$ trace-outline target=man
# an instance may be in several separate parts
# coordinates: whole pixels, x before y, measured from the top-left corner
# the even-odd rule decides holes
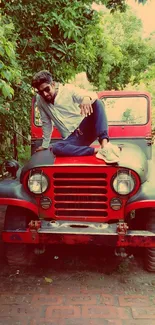
[[[108,163],[117,163],[119,160],[119,151],[118,147],[112,145],[109,141],[107,119],[103,103],[98,98],[96,93],[81,89],[68,84],[64,85],[54,82],[51,73],[45,70],[43,70],[35,74],[32,81],[32,85],[37,91],[37,103],[40,113],[42,122],[43,134],[43,143],[36,151],[46,150],[49,147],[52,130],[52,123],[53,121],[62,136],[63,140],[59,141],[52,145],[53,153],[57,156],[90,156],[96,154],[96,157],[103,160]],[[90,146],[97,138],[100,144],[100,148],[94,148]]]

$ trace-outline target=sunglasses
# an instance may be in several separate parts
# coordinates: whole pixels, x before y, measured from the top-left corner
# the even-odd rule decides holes
[[[47,86],[45,88],[41,90],[37,90],[37,93],[42,96],[44,96],[44,92],[49,93],[50,92],[50,88],[51,87]]]

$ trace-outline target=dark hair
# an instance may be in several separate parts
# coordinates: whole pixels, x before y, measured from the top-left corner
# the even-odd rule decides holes
[[[44,83],[48,83],[50,84],[53,80],[52,76],[50,72],[45,70],[41,70],[43,71],[40,71],[33,76],[32,83],[32,87],[33,87],[38,89],[40,85]]]

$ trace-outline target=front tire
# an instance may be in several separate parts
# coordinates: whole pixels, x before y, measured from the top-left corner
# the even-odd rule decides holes
[[[34,263],[34,259],[35,255],[33,249],[34,251],[34,246],[33,246],[29,244],[25,244],[20,241],[18,242],[20,243],[5,243],[5,257],[8,265],[11,266],[17,266],[15,267],[33,265]],[[16,207],[8,206],[6,212],[5,216],[4,229],[6,231],[11,231],[18,230],[25,231],[29,224],[30,220],[34,220],[37,219],[35,215],[30,211],[24,208],[20,207]]]
[[[9,243],[5,245],[5,254],[8,266],[15,266],[17,267],[22,266],[26,266],[28,263],[28,256],[27,245],[23,244],[13,244]]]
[[[146,248],[145,251],[145,259],[144,261],[145,265],[145,269],[149,272],[155,272],[155,248],[153,247],[154,248],[150,247],[152,248]],[[155,210],[153,210],[150,212],[150,216],[148,222],[146,226],[146,230],[150,231],[154,233],[155,233]]]

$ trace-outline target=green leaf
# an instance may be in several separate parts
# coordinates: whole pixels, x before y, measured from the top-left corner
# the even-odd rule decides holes
[[[12,80],[11,76],[11,72],[7,70],[3,70],[2,72],[1,70],[1,77],[7,80],[7,81],[11,81]]]
[[[4,46],[6,47],[4,47],[6,52],[8,56],[8,57],[12,59],[15,55],[15,53],[12,46],[10,42],[9,41],[7,45]]]
[[[51,278],[45,277],[44,278],[46,283],[47,283],[51,284],[53,281]]]
[[[12,96],[14,93],[14,91],[12,87],[4,81],[0,83],[0,88],[2,92],[2,96],[3,94],[4,98],[8,98],[6,97],[11,98],[12,98]]]
[[[5,52],[4,51],[4,46],[3,48],[1,44],[0,47],[0,54],[3,58],[3,56]]]

